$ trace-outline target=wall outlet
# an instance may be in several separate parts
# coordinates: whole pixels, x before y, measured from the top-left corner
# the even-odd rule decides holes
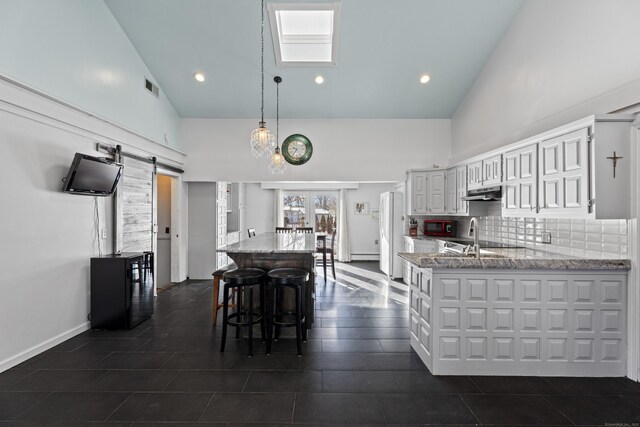
[[[377,239],[375,239],[374,242],[375,245],[378,245],[379,244],[379,240]]]
[[[107,239],[107,231],[106,229],[102,229],[101,232],[101,238],[103,239]]]
[[[551,233],[549,232],[542,232],[541,235],[541,242],[546,244],[550,244],[551,242]]]

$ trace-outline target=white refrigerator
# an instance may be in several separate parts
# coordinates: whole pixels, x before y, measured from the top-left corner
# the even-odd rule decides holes
[[[380,233],[379,245],[380,249],[380,269],[393,279],[399,278],[403,278],[403,260],[396,254],[403,251],[403,236],[404,232],[403,215],[403,193],[396,191],[382,193],[380,197],[379,223]]]

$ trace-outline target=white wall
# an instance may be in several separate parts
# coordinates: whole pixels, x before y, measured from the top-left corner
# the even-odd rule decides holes
[[[379,245],[374,242],[379,239],[379,220],[372,217],[371,211],[379,209],[380,201],[380,193],[394,190],[394,184],[370,184],[362,183],[357,190],[348,190],[347,195],[348,204],[347,209],[351,252],[354,259],[379,259]],[[359,215],[355,214],[354,206],[356,202],[369,202],[370,215]]]
[[[301,133],[308,137],[313,144],[313,156],[307,164],[300,166],[289,166],[283,175],[275,176],[269,172],[267,158],[253,159],[249,144],[249,135],[257,125],[257,120],[235,119],[184,119],[181,123],[181,139],[184,151],[189,153],[185,167],[185,179],[192,181],[240,181],[251,182],[277,180],[282,181],[404,181],[406,169],[427,167],[435,163],[445,166],[450,156],[450,120],[375,120],[353,119],[280,119],[280,142],[290,134]],[[269,119],[268,124],[274,131],[275,121]]]
[[[155,83],[152,75],[103,1],[99,0],[2,0],[0,6],[0,76],[4,76],[104,118],[154,141],[179,149],[178,130],[179,116],[163,92],[158,99],[144,89],[145,76]]]
[[[274,190],[262,190],[259,183],[245,183],[244,187],[245,195],[245,223],[247,228],[255,228],[257,234],[261,233],[274,231],[275,224],[274,215]],[[242,239],[246,234],[246,230],[240,230]]]
[[[157,157],[171,164],[181,166],[183,156],[165,146],[158,145],[98,119],[66,107],[29,91],[0,80],[0,145],[3,150],[3,166],[0,170],[0,200],[4,201],[0,214],[0,258],[3,262],[0,283],[0,372],[15,365],[88,328],[87,316],[90,310],[90,289],[89,272],[90,258],[98,254],[94,216],[93,198],[60,192],[61,179],[65,176],[75,152],[104,155],[95,151],[96,143],[122,145],[124,152]],[[100,239],[103,253],[112,253],[112,199],[99,198],[100,228],[107,229],[108,239]]]
[[[452,154],[454,162],[516,141],[595,113],[606,113],[640,102],[640,55],[638,55],[640,35],[640,2],[633,0],[526,0],[474,85],[458,108],[452,119]]]
[[[217,210],[216,197],[216,183],[190,182],[188,186],[188,277],[195,280],[210,279],[216,265],[216,214]]]

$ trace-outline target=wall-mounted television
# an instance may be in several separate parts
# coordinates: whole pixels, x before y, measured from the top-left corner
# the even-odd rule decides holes
[[[97,196],[108,196],[113,194],[116,188],[122,173],[123,165],[106,158],[96,157],[79,153],[76,153],[70,168],[64,180],[63,191],[74,194]]]

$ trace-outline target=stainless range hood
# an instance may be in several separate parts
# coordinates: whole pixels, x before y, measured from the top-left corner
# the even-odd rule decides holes
[[[502,190],[500,186],[494,186],[496,187],[491,187],[469,190],[468,189],[467,196],[461,198],[462,200],[469,201],[490,201],[501,200],[502,194]]]

